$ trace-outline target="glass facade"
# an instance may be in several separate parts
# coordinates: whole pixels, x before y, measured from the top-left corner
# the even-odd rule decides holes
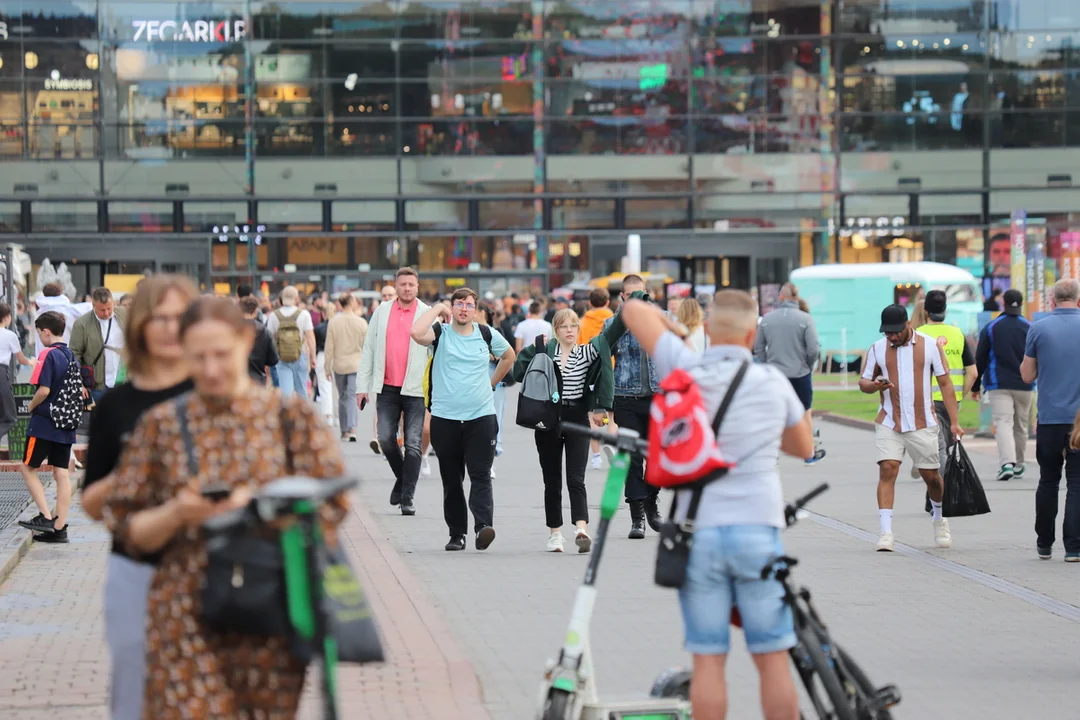
[[[406,263],[447,280],[555,285],[617,269],[628,232],[641,234],[654,267],[693,283],[735,257],[750,258],[747,283],[806,262],[929,259],[964,265],[981,276],[990,263],[989,240],[1013,208],[1044,220],[1051,237],[1072,227],[1076,205],[1070,170],[1080,159],[1080,5],[1054,0],[359,0],[352,2],[0,0],[0,233],[59,252],[65,235],[108,243],[123,235],[206,240],[208,274],[225,281],[257,275],[375,273]]]

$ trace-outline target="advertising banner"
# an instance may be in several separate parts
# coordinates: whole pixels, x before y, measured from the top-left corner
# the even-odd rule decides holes
[[[1030,237],[1026,237],[1026,260],[1025,277],[1026,315],[1030,320],[1035,313],[1047,311],[1046,303],[1045,238],[1045,233],[1031,233]]]
[[[1027,288],[1026,279],[1026,210],[1014,210],[1011,215],[1010,235],[1011,241],[1011,265],[1010,280],[1011,287],[1023,291]]]
[[[1080,280],[1080,232],[1072,231],[1061,233],[1061,258],[1060,262],[1061,272],[1061,279],[1071,278]]]

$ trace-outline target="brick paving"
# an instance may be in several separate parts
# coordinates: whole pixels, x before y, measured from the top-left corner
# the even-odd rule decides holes
[[[900,479],[894,523],[897,540],[923,552],[878,554],[859,530],[877,534],[872,436],[865,431],[821,423],[829,458],[810,469],[784,461],[785,489],[791,497],[825,480],[833,486],[811,509],[846,531],[808,519],[787,533],[788,550],[801,559],[796,578],[812,588],[817,605],[835,635],[880,683],[896,682],[905,697],[896,718],[1075,718],[1070,660],[1080,639],[1080,625],[1009,588],[1029,589],[1045,600],[1075,604],[1078,568],[1060,562],[1037,562],[1031,525],[1036,468],[1022,481],[995,483],[993,442],[972,439],[968,446],[983,477],[994,512],[986,517],[953,520],[954,549],[934,550],[930,523],[922,509],[922,483]],[[391,482],[388,466],[362,442],[345,448],[352,471],[364,478],[357,510],[344,525],[343,538],[372,599],[391,661],[381,668],[343,668],[341,679],[344,717],[520,720],[531,717],[543,664],[557,650],[586,558],[546,554],[541,481],[531,436],[512,427],[504,439],[508,452],[496,462],[496,541],[488,552],[446,553],[437,461],[433,478],[421,478],[415,517],[404,518],[386,502]],[[105,534],[73,513],[71,546],[33,548],[0,590],[0,717],[104,717],[107,660],[101,639],[100,589],[107,547]],[[626,540],[626,511],[616,521],[600,575],[593,638],[601,695],[615,697],[645,696],[657,672],[688,661],[680,647],[681,625],[675,595],[651,584],[654,541]],[[729,666],[732,718],[758,718],[756,677],[736,632]],[[595,515],[604,473],[590,470],[587,482]],[[966,576],[972,569],[1010,582],[1002,591]],[[310,690],[302,717],[318,718]]]

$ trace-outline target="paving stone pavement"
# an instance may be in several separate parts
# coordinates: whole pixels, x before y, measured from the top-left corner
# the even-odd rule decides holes
[[[872,552],[877,526],[872,434],[822,422],[828,458],[814,467],[783,461],[786,493],[790,498],[826,480],[832,489],[813,503],[814,514],[786,533],[787,550],[801,559],[795,577],[812,588],[816,604],[835,635],[879,683],[897,683],[905,697],[895,718],[1077,718],[1071,687],[1075,674],[1069,661],[1080,639],[1080,608],[1075,608],[1080,567],[1051,562],[1035,560],[1032,515],[1036,467],[1021,481],[995,483],[993,443],[976,439],[967,444],[983,477],[994,512],[986,517],[953,520],[954,549],[934,550],[930,522],[922,510],[923,484],[905,478],[899,481],[894,525],[898,541],[912,549],[890,555]],[[512,424],[514,403],[507,406],[506,454],[497,460],[495,488],[497,540],[487,552],[446,553],[437,460],[432,478],[421,478],[415,517],[405,518],[386,503],[392,477],[383,458],[372,454],[363,441],[345,446],[351,471],[363,477],[357,510],[347,521],[342,535],[371,597],[391,662],[380,668],[344,668],[341,679],[344,717],[521,720],[531,717],[543,665],[557,650],[587,558],[574,553],[546,554],[542,486],[532,437]],[[108,538],[75,510],[70,546],[35,546],[0,589],[0,718],[103,718],[108,664],[101,634],[100,596]],[[626,540],[626,509],[616,519],[599,576],[593,639],[601,695],[641,698],[662,669],[686,663],[676,596],[651,584],[655,534],[643,542]],[[759,718],[756,676],[736,631],[729,666],[731,718]],[[587,481],[595,524],[604,473],[590,469]],[[301,717],[318,718],[311,687]],[[365,412],[359,427],[372,427]]]

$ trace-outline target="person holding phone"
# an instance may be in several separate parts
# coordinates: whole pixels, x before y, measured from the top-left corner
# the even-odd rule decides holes
[[[124,332],[128,380],[104,394],[91,416],[82,500],[84,511],[95,520],[102,520],[105,500],[114,487],[114,471],[138,420],[151,408],[192,389],[187,366],[183,361],[178,334],[178,318],[199,293],[190,279],[182,276],[161,274],[141,281],[128,311]],[[145,682],[145,619],[149,588],[160,554],[151,554],[141,557],[131,554],[115,538],[107,565],[104,598],[105,635],[111,658],[110,708],[113,720],[138,720],[142,715],[142,701]]]
[[[876,550],[890,553],[894,548],[892,517],[896,480],[904,454],[910,454],[927,487],[931,502],[935,544],[940,548],[949,548],[953,544],[948,522],[942,515],[943,480],[940,474],[937,417],[932,400],[931,379],[935,379],[942,392],[952,435],[958,440],[964,435],[958,421],[958,405],[944,353],[932,338],[913,329],[905,308],[899,305],[891,305],[882,310],[880,332],[885,336],[873,344],[867,354],[858,388],[865,394],[879,394],[880,404],[875,426],[879,473],[877,493],[881,534]]]

